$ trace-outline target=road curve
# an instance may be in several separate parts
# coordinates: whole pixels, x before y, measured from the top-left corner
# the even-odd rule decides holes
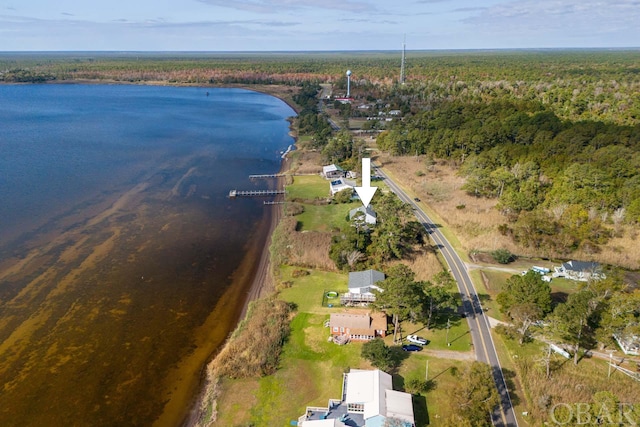
[[[495,348],[490,331],[490,325],[482,307],[480,300],[464,263],[438,228],[413,199],[412,199],[378,167],[372,165],[377,175],[383,178],[389,187],[402,201],[411,205],[417,218],[440,250],[448,265],[451,273],[457,283],[462,299],[464,312],[468,323],[477,360],[487,363],[491,366],[495,383],[500,395],[501,404],[492,415],[493,425],[498,426],[517,427],[518,424],[502,370]]]

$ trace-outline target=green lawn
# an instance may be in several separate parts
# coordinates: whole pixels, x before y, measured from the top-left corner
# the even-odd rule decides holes
[[[468,362],[430,357],[423,354],[413,354],[403,362],[393,384],[404,383],[411,379],[425,380],[428,366],[428,379],[435,383],[435,388],[431,391],[427,392],[424,397],[414,398],[415,417],[417,426],[424,425],[438,426],[451,415],[450,396],[454,393],[457,380],[455,374],[463,369]],[[426,408],[422,405],[426,396]]]
[[[286,188],[288,200],[297,199],[310,200],[326,198],[330,196],[330,185],[329,181],[317,175],[302,175],[293,177],[293,183]]]
[[[568,294],[575,293],[578,289],[580,282],[575,281],[564,278],[553,278],[550,284],[553,293],[560,292]]]
[[[339,229],[343,228],[349,224],[347,219],[350,210],[362,206],[362,203],[354,203],[340,204],[318,205],[304,204],[304,212],[296,217],[300,225],[300,230],[319,231],[330,231],[334,229]]]
[[[282,300],[295,303],[298,308],[298,312],[313,313],[329,313],[333,310],[322,306],[323,293],[328,291],[345,292],[348,290],[348,276],[343,273],[326,272],[317,270],[305,269],[311,274],[295,278],[291,277],[293,272],[301,269],[297,267],[282,266],[280,272],[283,281],[290,281],[294,284],[289,288],[282,290],[279,295]]]
[[[428,330],[421,324],[415,324],[408,322],[402,322],[401,326],[402,330],[402,336],[405,337],[410,334],[415,334],[430,341],[426,348],[428,349],[458,351],[466,352],[471,350],[471,337],[466,319],[457,317],[451,319],[448,335],[446,327],[442,328],[433,328]],[[390,335],[387,339],[390,346],[392,342],[392,329],[390,325]],[[447,337],[451,345],[447,347]]]

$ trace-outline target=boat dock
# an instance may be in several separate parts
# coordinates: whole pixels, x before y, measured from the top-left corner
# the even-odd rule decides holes
[[[287,175],[285,174],[263,174],[261,175],[249,175],[249,179],[251,180],[258,179],[277,178],[284,177]]]
[[[232,190],[228,193],[230,198],[241,197],[258,197],[269,196],[274,195],[285,194],[285,190]]]

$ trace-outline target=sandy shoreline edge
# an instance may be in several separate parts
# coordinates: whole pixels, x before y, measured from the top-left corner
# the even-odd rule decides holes
[[[257,227],[256,235],[264,238],[264,244],[256,245],[248,251],[235,273],[233,283],[243,289],[247,289],[241,282],[250,282],[242,307],[242,311],[236,320],[235,325],[230,332],[229,336],[236,330],[240,323],[246,316],[249,306],[252,302],[268,295],[274,288],[273,279],[271,275],[270,250],[272,236],[283,215],[283,205],[272,205],[266,208],[271,210],[265,213],[265,219]],[[215,387],[208,375],[209,367],[215,362],[216,358],[229,341],[227,338],[222,345],[215,351],[201,371],[201,381],[198,394],[194,396],[191,405],[186,410],[186,414],[180,425],[184,427],[194,427],[203,426],[200,422],[203,417],[209,398]],[[299,110],[295,104],[263,88],[240,86],[224,86],[254,91],[276,97],[288,105],[298,114]],[[285,173],[289,168],[288,156],[284,156],[280,166],[279,173]],[[291,132],[294,147],[297,142],[297,136]],[[284,185],[281,178],[277,182],[278,186]],[[257,268],[253,262],[258,259]],[[252,265],[256,268],[251,268],[246,264]],[[260,252],[259,258],[255,252]],[[246,277],[246,275],[253,276],[252,278]],[[264,232],[259,231],[263,227]]]

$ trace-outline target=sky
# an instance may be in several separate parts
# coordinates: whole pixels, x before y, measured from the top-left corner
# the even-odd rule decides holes
[[[0,51],[306,51],[329,50],[396,50],[401,48],[405,36],[408,50],[449,49],[640,47],[640,0],[253,0],[0,0]]]

